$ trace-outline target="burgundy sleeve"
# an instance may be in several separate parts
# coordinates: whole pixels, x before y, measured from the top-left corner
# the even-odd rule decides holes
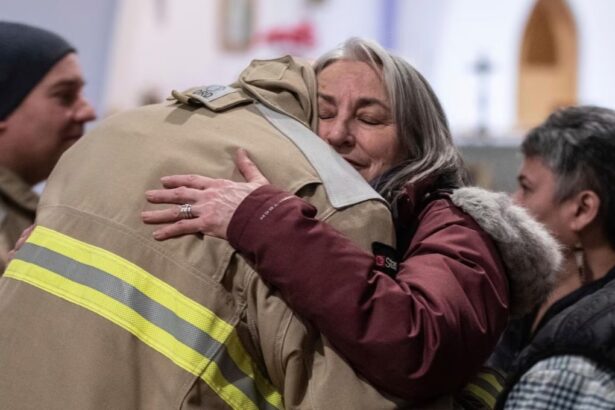
[[[364,378],[383,391],[408,400],[423,400],[454,391],[472,377],[492,350],[506,322],[508,301],[505,275],[496,251],[490,239],[469,217],[445,200],[434,201],[422,212],[420,224],[395,279],[373,269],[373,257],[326,224],[315,220],[316,209],[300,199],[268,185],[255,191],[242,202],[229,225],[228,236],[230,243],[252,263],[264,280],[279,289],[287,303],[300,315],[313,323]]]

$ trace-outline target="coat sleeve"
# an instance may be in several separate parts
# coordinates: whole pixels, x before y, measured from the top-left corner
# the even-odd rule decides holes
[[[392,278],[373,269],[373,257],[326,224],[315,219],[316,210],[304,201],[267,185],[255,191],[240,205],[229,226],[228,235],[230,243],[251,262],[264,280],[276,287],[294,310],[315,325],[358,373],[384,392],[409,400],[423,400],[451,392],[461,386],[474,374],[490,353],[506,323],[508,299],[505,275],[493,243],[472,219],[444,199],[434,201],[420,214],[420,223],[396,277]]]

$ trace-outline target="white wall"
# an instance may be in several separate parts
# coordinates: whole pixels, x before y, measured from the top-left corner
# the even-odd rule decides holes
[[[199,71],[204,75],[215,60],[212,56],[215,30],[215,25],[208,24],[216,18],[215,10],[208,6],[212,3],[195,0],[182,0],[180,8],[180,2],[154,2],[150,0],[129,0],[119,2],[116,26],[112,42],[112,52],[110,56],[110,66],[105,97],[105,106],[107,111],[114,111],[133,107],[139,105],[141,95],[151,91],[165,98],[172,88],[185,88],[189,86],[191,78],[196,76]],[[207,77],[200,80],[206,81]]]
[[[579,103],[584,104],[592,104],[615,108],[615,46],[613,42],[615,38],[615,2],[611,0],[567,0],[574,15],[577,25],[579,40]]]
[[[382,41],[384,11],[380,8],[387,0],[340,0],[330,1],[323,1],[322,5],[314,9],[313,16],[318,28],[318,44],[313,54],[314,57],[318,56],[336,46],[348,38],[354,36],[362,37],[378,41]]]
[[[406,0],[399,3],[397,27],[397,36],[396,45],[398,53],[404,57],[431,82],[435,81],[436,70],[439,63],[436,59],[439,57],[438,49],[444,45],[445,24],[451,11],[451,4],[456,0]]]

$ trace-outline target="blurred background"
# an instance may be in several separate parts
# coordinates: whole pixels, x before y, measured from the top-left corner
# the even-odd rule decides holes
[[[184,89],[192,86],[230,83],[252,58],[269,58],[288,53],[314,59],[352,35],[375,40],[409,61],[429,80],[445,107],[456,142],[462,150],[476,183],[495,190],[513,191],[520,158],[518,147],[525,132],[559,106],[575,104],[593,104],[615,108],[615,1],[609,0],[173,0],[0,0],[0,19],[35,24],[62,34],[77,47],[87,81],[85,92],[99,114],[99,120],[114,112],[162,100],[174,89]]]

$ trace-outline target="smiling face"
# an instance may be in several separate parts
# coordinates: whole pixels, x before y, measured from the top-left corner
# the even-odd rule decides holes
[[[397,137],[397,129],[383,82],[380,73],[376,71],[367,63],[348,60],[339,60],[325,67],[318,75],[319,136],[327,142],[367,180],[371,181],[402,161],[403,157],[401,146]]]
[[[32,90],[18,107],[5,121],[0,123],[0,138],[4,139],[3,149],[11,154],[12,161],[11,168],[30,184],[39,182],[47,177],[63,152],[82,136],[85,123],[94,119],[95,115],[93,108],[83,97],[82,90],[84,83],[83,76],[75,53],[70,53],[56,63],[37,85]]]

